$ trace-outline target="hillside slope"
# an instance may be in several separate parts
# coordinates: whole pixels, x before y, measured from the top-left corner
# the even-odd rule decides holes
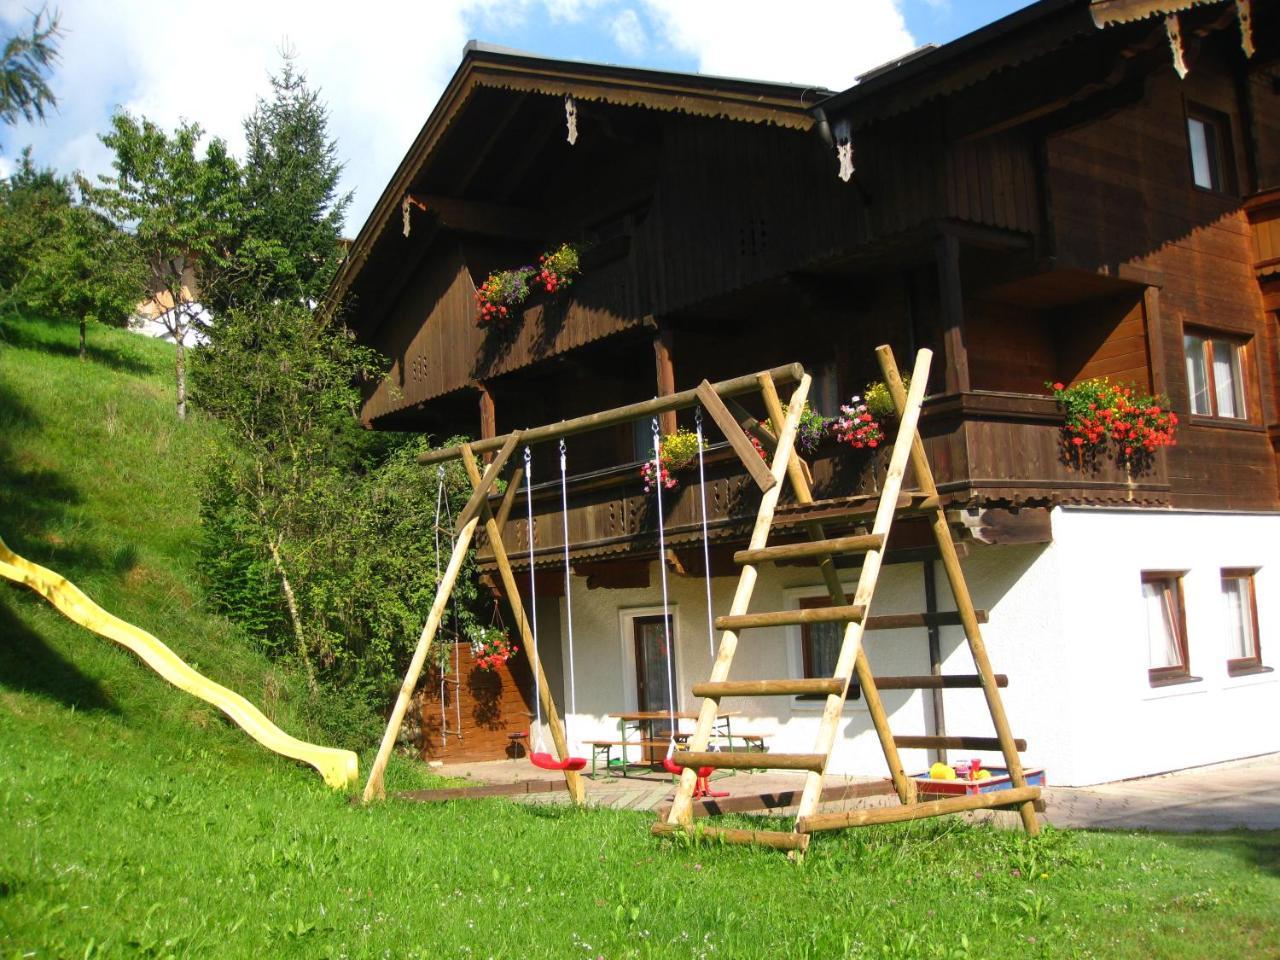
[[[210,437],[210,423],[198,413],[178,422],[173,405],[173,346],[124,331],[96,328],[90,338],[92,358],[83,362],[76,356],[74,327],[8,320],[0,350],[0,533],[15,551],[68,577],[107,610],[154,633],[198,670],[248,697],[285,728],[301,733],[296,682],[251,650],[229,622],[206,613],[199,599],[197,471]],[[85,742],[105,738],[153,751],[163,740],[218,751],[229,767],[261,764],[260,750],[213,709],[168,686],[129,653],[67,621],[35,594],[5,583],[0,594],[0,715],[22,715],[25,734],[64,748],[85,749]]]

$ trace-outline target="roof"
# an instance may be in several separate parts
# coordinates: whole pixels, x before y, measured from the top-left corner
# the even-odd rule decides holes
[[[1096,25],[1100,28],[1119,23],[1126,23],[1188,10],[1197,6],[1220,2],[1222,0],[1093,0],[1090,11]]]
[[[810,129],[814,122],[809,108],[833,92],[821,86],[751,80],[552,58],[470,40],[465,46],[459,66],[356,237],[331,289],[336,298],[343,296],[376,242],[399,212],[401,200],[429,160],[436,145],[476,88],[491,88],[592,101],[752,123],[766,123],[798,130]]]

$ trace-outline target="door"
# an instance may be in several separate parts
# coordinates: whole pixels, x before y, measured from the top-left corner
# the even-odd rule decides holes
[[[668,662],[674,667],[674,651],[668,656],[668,636],[674,642],[674,625],[669,615],[635,617],[633,625],[636,671],[636,686],[639,711],[665,713],[671,709],[670,691],[674,691],[676,679],[674,675],[668,685]],[[670,722],[659,720],[645,725],[655,740],[664,740],[663,745],[646,748],[643,754],[648,762],[660,762],[666,754],[665,741],[669,735]]]

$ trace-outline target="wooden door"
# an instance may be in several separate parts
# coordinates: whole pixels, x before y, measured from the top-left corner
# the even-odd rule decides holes
[[[669,615],[655,615],[634,618],[633,623],[633,635],[636,669],[636,685],[639,711],[668,712],[671,708],[670,694],[675,690],[676,677],[672,676],[668,684],[668,663],[674,671],[674,650],[669,659],[667,647],[668,637],[674,643],[674,625]],[[671,724],[666,721],[656,721],[646,726],[656,739],[666,739]],[[645,749],[643,754],[648,762],[660,762],[665,755],[665,746],[654,746]]]

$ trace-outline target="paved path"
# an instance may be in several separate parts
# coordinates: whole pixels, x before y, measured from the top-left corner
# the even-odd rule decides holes
[[[1273,830],[1280,829],[1280,753],[1144,778],[1080,788],[1052,787],[1046,788],[1046,819],[1055,826],[1123,830],[1145,829],[1176,832],[1225,830],[1239,827]]]

